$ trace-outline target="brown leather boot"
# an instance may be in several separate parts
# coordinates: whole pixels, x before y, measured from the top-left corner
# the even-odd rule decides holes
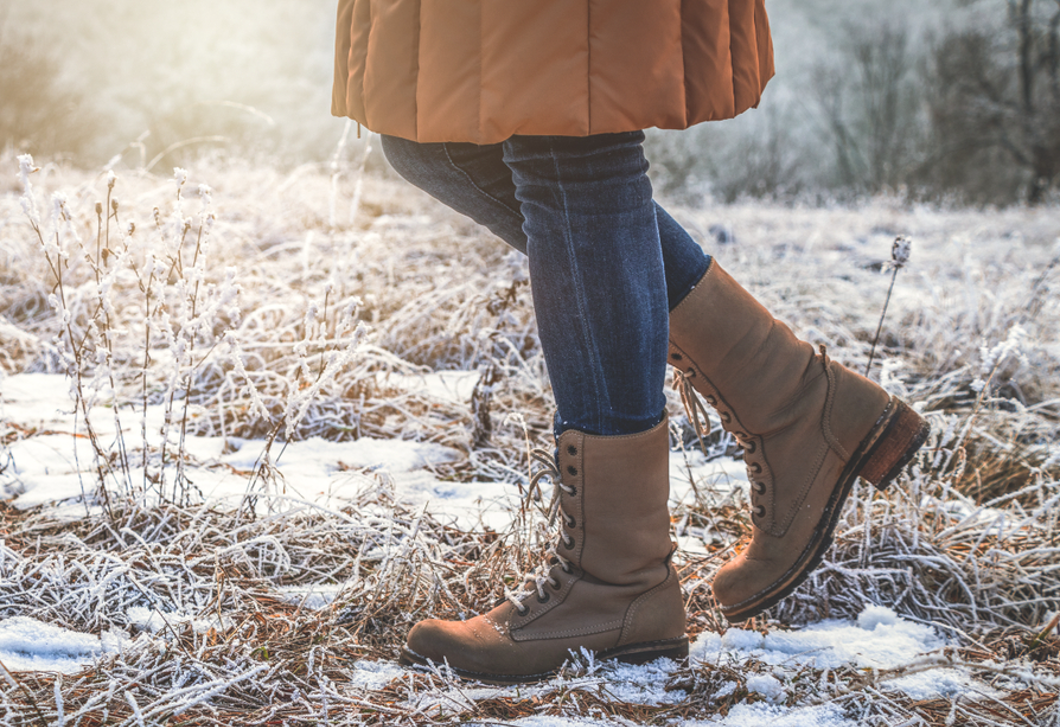
[[[466,621],[426,620],[413,626],[401,655],[402,664],[446,663],[459,676],[494,683],[518,683],[548,678],[568,659],[571,650],[589,649],[599,658],[642,663],[661,657],[682,658],[688,655],[684,608],[677,576],[669,560],[673,547],[669,537],[668,490],[668,428],[665,420],[651,430],[635,435],[603,437],[568,429],[558,438],[558,472],[548,457],[558,497],[557,514],[562,528],[548,562],[515,593],[489,612]]]
[[[751,488],[753,533],[751,544],[717,573],[712,587],[722,613],[731,621],[749,619],[791,593],[819,563],[829,545],[842,506],[858,475],[883,490],[898,474],[924,442],[929,431],[926,422],[908,406],[872,382],[838,364],[793,335],[714,261],[691,293],[670,314],[670,362],[682,372],[684,380],[718,410],[723,426],[742,445]]]

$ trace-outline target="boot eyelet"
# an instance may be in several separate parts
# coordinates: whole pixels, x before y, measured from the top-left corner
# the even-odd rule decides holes
[[[563,572],[569,575],[573,573],[573,569],[567,563],[563,564],[561,568],[562,568]]]
[[[565,520],[567,528],[574,529],[577,525],[576,519],[572,516]]]
[[[754,515],[760,518],[764,517],[766,513],[765,506],[759,505],[754,508]]]
[[[562,543],[565,548],[569,550],[574,548],[575,543],[574,538],[570,536],[565,533],[563,533]]]
[[[686,377],[691,379],[696,378],[697,374],[694,368],[688,368],[685,373]]]
[[[520,616],[524,616],[529,613],[530,609],[521,603],[517,607],[517,611]]]
[[[562,587],[562,583],[557,580],[549,581],[549,586],[555,591],[560,591]]]
[[[759,474],[763,471],[761,465],[756,462],[753,462],[749,465],[753,474]]]
[[[764,482],[758,481],[752,482],[752,486],[756,493],[760,495],[764,495],[766,491],[766,486]]]
[[[683,356],[679,353],[675,352],[671,354],[671,359],[675,361],[679,361],[683,360]]]
[[[721,420],[725,423],[729,423],[732,419],[731,414],[725,411],[719,412],[719,415]]]
[[[756,443],[752,440],[748,440],[744,445],[745,451],[749,454],[753,454],[756,450]]]
[[[536,600],[540,603],[546,603],[550,600],[551,596],[548,592],[543,593],[543,597],[539,595]]]
[[[567,449],[567,453],[571,456],[576,456],[577,454],[577,448],[573,445],[568,445]]]
[[[716,407],[717,405],[717,399],[713,396],[708,395],[706,398],[707,403],[712,407]]]
[[[574,476],[578,476],[578,471],[576,467],[572,466],[568,466],[567,471],[570,475]]]

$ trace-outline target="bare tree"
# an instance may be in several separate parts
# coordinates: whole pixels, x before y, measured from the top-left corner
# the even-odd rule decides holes
[[[921,100],[915,79],[916,59],[910,49],[909,32],[904,26],[893,24],[878,25],[874,23],[849,27],[840,47],[839,66],[818,66],[816,83],[816,104],[823,120],[824,136],[834,153],[838,182],[843,186],[874,193],[901,184],[914,161],[921,132],[918,116]]]
[[[970,189],[984,199],[1001,194],[1000,185],[1018,185],[1026,202],[1037,205],[1060,179],[1060,0],[990,0],[996,8],[1000,28],[986,27],[967,29],[948,35],[935,47],[934,59],[933,119],[939,151],[929,163],[937,166],[933,174],[943,186],[953,185]]]

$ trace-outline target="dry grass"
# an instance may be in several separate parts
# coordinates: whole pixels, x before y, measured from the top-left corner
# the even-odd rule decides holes
[[[756,664],[684,666],[671,676],[675,704],[628,704],[609,695],[607,667],[575,662],[562,681],[522,693],[477,692],[439,673],[408,674],[384,685],[357,686],[358,662],[392,660],[408,625],[425,616],[459,617],[486,609],[516,575],[532,566],[544,534],[525,508],[508,532],[462,531],[398,500],[384,475],[375,477],[340,511],[278,495],[267,455],[250,478],[253,506],[227,510],[198,500],[179,469],[193,466],[183,438],[202,434],[264,439],[266,455],[288,439],[402,438],[444,444],[463,453],[438,475],[526,484],[526,445],[548,443],[550,401],[521,262],[473,226],[392,180],[361,176],[355,166],[338,175],[311,166],[283,175],[263,168],[191,170],[215,185],[211,200],[177,194],[174,181],[129,171],[109,189],[107,178],[51,166],[33,176],[42,212],[39,239],[19,208],[17,190],[0,198],[0,364],[4,371],[64,371],[79,383],[81,426],[87,434],[104,403],[126,433],[117,446],[98,441],[95,471],[106,508],[71,524],[48,509],[26,513],[0,507],[0,616],[26,615],[83,632],[121,634],[126,646],[76,676],[18,673],[0,684],[9,724],[368,724],[501,723],[532,715],[583,716],[615,724],[665,724],[677,718],[706,719],[762,698],[745,686]],[[889,253],[894,224],[915,237],[913,260],[899,277],[879,351],[883,384],[929,414],[934,434],[909,473],[885,496],[859,486],[837,530],[836,545],[809,583],[754,624],[758,629],[856,615],[867,602],[890,606],[905,617],[933,624],[957,646],[938,658],[963,665],[1004,694],[996,700],[913,701],[886,686],[896,675],[805,669],[785,685],[790,703],[826,706],[862,724],[1049,724],[1057,719],[1057,632],[1042,630],[1060,606],[1060,453],[1060,349],[1056,254],[1034,239],[996,251],[1010,229],[1057,235],[1037,214],[905,211],[883,205],[865,210],[805,211],[741,207],[679,212],[695,229],[722,215],[739,238],[721,257],[781,317],[840,361],[863,368],[889,280],[873,272]],[[692,634],[728,628],[708,594],[713,572],[750,530],[743,493],[719,494],[699,480],[700,499],[674,511],[675,533],[701,539],[709,556],[683,559],[682,571]],[[394,384],[394,376],[445,370],[479,371],[480,382],[472,402],[446,401]],[[161,404],[173,414],[165,437],[143,437],[146,408]],[[17,421],[0,421],[0,475],[6,446],[41,434]],[[68,189],[66,212],[49,222],[43,192]],[[284,589],[339,594],[324,608],[311,608]],[[675,394],[670,395],[676,435],[694,447]],[[731,441],[716,435],[707,442],[712,457],[731,455]],[[161,614],[151,629],[129,615],[134,606]]]

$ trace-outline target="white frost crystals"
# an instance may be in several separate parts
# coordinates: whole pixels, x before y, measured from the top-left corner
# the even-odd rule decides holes
[[[40,170],[34,164],[32,156],[28,154],[18,156],[19,168],[19,183],[23,190],[20,202],[22,209],[32,225],[39,229],[40,219],[32,189],[32,185],[30,181],[30,175]]]

